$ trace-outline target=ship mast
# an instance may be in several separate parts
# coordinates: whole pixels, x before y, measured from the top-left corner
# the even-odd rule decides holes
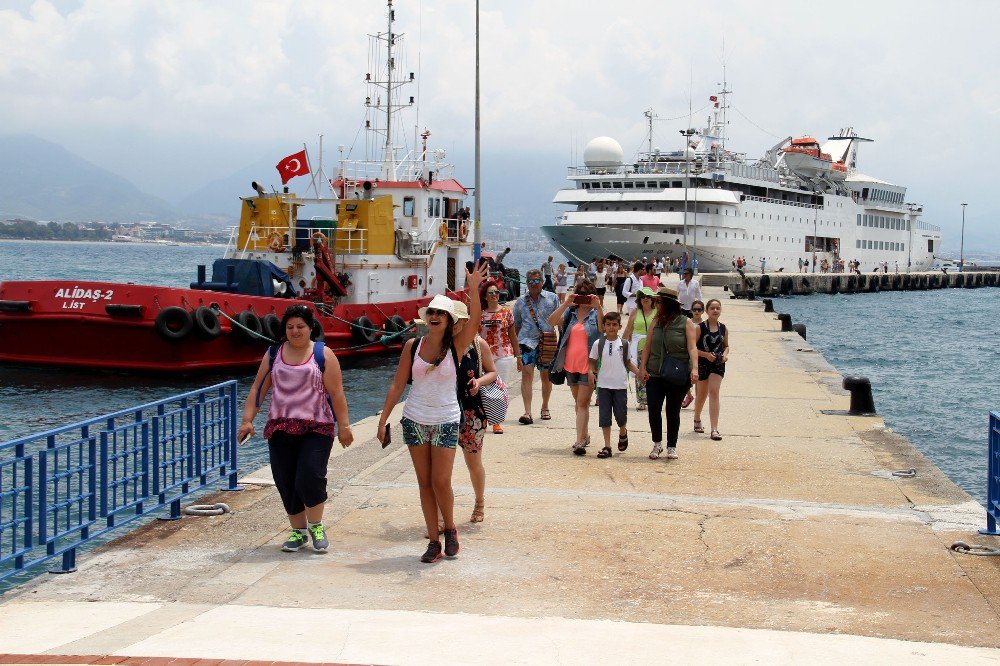
[[[396,77],[394,72],[403,65],[397,59],[397,46],[404,35],[395,33],[393,28],[395,17],[392,0],[387,0],[387,30],[370,36],[373,45],[369,52],[370,68],[365,78],[368,88],[365,104],[367,111],[365,129],[384,140],[369,145],[369,147],[383,147],[383,154],[380,161],[379,156],[372,154],[367,155],[367,159],[374,164],[382,163],[379,168],[381,179],[394,180],[398,177],[397,170],[396,148],[393,144],[393,124],[395,112],[415,104],[414,96],[409,97],[408,103],[399,101],[399,89],[415,81],[415,74],[411,71],[408,77],[404,76]],[[383,53],[386,59],[383,73],[379,55]]]
[[[388,7],[387,18],[387,37],[386,41],[387,53],[387,70],[386,91],[387,95],[386,114],[386,137],[384,159],[383,177],[388,180],[393,179],[395,157],[391,139],[392,135],[392,77],[394,65],[392,49],[395,37],[393,33],[394,11],[392,5],[392,0],[387,0]]]

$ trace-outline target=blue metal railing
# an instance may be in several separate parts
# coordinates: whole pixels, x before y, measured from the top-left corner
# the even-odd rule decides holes
[[[75,571],[76,549],[154,511],[169,508],[169,519],[180,519],[182,498],[222,480],[226,490],[237,490],[237,382],[227,382],[0,444],[0,581],[55,557],[62,555],[61,572]]]
[[[987,529],[980,530],[980,534],[1000,535],[997,529],[997,522],[1000,518],[1000,412],[991,412],[989,419],[988,444],[988,461],[987,502],[986,506],[987,516]]]

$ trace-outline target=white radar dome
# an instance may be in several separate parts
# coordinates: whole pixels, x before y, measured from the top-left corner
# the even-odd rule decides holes
[[[600,167],[614,167],[621,166],[623,162],[624,154],[620,145],[615,139],[608,137],[598,137],[591,140],[586,146],[584,150],[584,161],[586,166],[591,168]]]

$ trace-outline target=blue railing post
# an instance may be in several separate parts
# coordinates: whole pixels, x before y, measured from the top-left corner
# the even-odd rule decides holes
[[[238,485],[238,469],[237,412],[238,408],[237,393],[237,388],[234,384],[225,389],[228,393],[226,402],[228,410],[226,421],[227,425],[225,436],[226,440],[226,448],[229,453],[229,464],[228,487],[223,490],[232,491],[241,491],[245,488]]]
[[[7,507],[0,522],[0,581],[59,556],[61,565],[55,573],[75,571],[78,550],[131,521],[166,512],[171,520],[180,518],[183,498],[219,483],[237,491],[236,430],[237,382],[231,381],[0,444],[0,496]]]
[[[987,528],[979,531],[980,534],[989,535],[1000,535],[1000,531],[997,530],[997,521],[1000,516],[1000,412],[991,412],[989,419],[988,442],[988,460],[987,501],[986,509],[987,517]]]

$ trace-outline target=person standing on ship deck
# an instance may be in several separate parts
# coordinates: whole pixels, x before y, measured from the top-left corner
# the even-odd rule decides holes
[[[253,422],[264,396],[271,391],[268,419],[263,435],[268,441],[270,465],[275,484],[291,526],[291,532],[281,548],[286,552],[296,552],[307,544],[311,536],[313,551],[326,553],[329,545],[322,522],[327,493],[327,468],[335,433],[344,449],[352,445],[353,437],[339,363],[333,351],[323,345],[323,368],[316,362],[316,346],[310,335],[316,322],[312,310],[303,304],[287,308],[282,318],[283,337],[276,350],[269,349],[263,356],[244,409],[243,420],[237,431],[237,442],[254,434]]]

